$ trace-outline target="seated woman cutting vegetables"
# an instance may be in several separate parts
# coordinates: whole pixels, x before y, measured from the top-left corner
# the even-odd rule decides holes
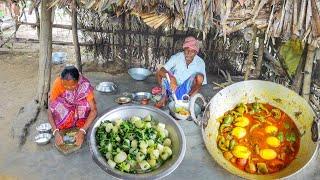
[[[49,100],[48,119],[50,124],[51,124],[56,145],[60,145],[64,143],[63,138],[59,131],[76,127],[79,129],[75,136],[75,143],[78,147],[83,143],[85,136],[87,130],[95,118],[97,114],[96,105],[94,97],[93,88],[88,80],[84,76],[79,74],[79,72],[76,67],[72,66],[66,66],[63,70],[60,76],[56,78],[53,84],[51,91]]]

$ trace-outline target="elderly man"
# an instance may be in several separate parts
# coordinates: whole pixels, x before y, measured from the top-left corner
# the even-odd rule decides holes
[[[169,96],[172,96],[172,92],[175,92],[177,99],[182,99],[183,95],[188,94],[190,97],[199,91],[202,85],[207,84],[207,81],[205,69],[205,64],[202,58],[196,55],[199,51],[199,44],[198,40],[193,37],[187,37],[183,43],[183,47],[184,51],[176,54],[172,56],[166,64],[158,71],[156,75],[158,83],[162,86],[162,97],[160,101],[155,104],[156,107],[160,108],[166,105]],[[167,72],[170,79],[170,84],[166,77]]]

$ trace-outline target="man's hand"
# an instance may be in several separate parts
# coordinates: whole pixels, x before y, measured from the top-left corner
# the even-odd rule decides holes
[[[79,130],[76,134],[75,138],[76,140],[75,145],[80,146],[81,146],[84,141],[85,135],[82,131]]]
[[[175,77],[171,76],[170,77],[170,85],[171,91],[175,92],[177,88],[177,82]]]
[[[55,135],[55,142],[57,146],[58,144],[58,146],[64,143],[63,139],[59,132],[56,132]]]

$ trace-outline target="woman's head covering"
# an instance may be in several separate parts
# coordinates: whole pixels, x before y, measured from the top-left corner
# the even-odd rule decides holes
[[[197,39],[191,36],[190,36],[186,38],[183,44],[183,49],[188,47],[189,48],[195,50],[198,54],[199,50],[199,43]]]

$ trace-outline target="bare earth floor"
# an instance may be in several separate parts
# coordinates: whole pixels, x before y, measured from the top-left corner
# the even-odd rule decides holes
[[[17,143],[12,137],[12,123],[17,116],[20,108],[33,99],[36,93],[37,81],[37,54],[31,53],[29,54],[0,54],[0,97],[1,101],[0,106],[0,179],[5,176],[21,179],[113,179],[95,164],[92,160],[87,143],[77,152],[67,156],[60,154],[54,147],[52,142],[44,146],[39,146],[34,143],[33,139],[36,134],[35,127],[39,124],[47,121],[46,114],[41,112],[36,123],[30,127],[30,133],[25,144],[21,149],[17,148]],[[178,121],[185,133],[187,141],[187,151],[184,159],[178,168],[170,175],[164,179],[237,179],[237,177],[232,175],[218,165],[210,156],[206,150],[201,137],[201,129],[192,122],[188,121]],[[155,84],[155,77],[149,77],[146,81],[140,82],[134,81],[126,74],[121,74],[114,76],[104,73],[91,72],[85,74],[91,81],[93,85],[97,85],[100,81],[113,81],[117,83],[120,91],[116,94],[103,94],[95,92],[98,106],[98,110],[100,114],[106,109],[115,105],[114,98],[125,92],[149,91]],[[320,171],[319,173],[320,160],[318,155],[305,169],[291,179],[300,179],[304,178],[313,179],[320,179]],[[201,92],[208,100],[217,92],[212,89],[211,81],[219,79],[214,76],[209,76],[209,85],[204,86]],[[61,70],[61,66],[54,66],[53,71],[54,76]]]

